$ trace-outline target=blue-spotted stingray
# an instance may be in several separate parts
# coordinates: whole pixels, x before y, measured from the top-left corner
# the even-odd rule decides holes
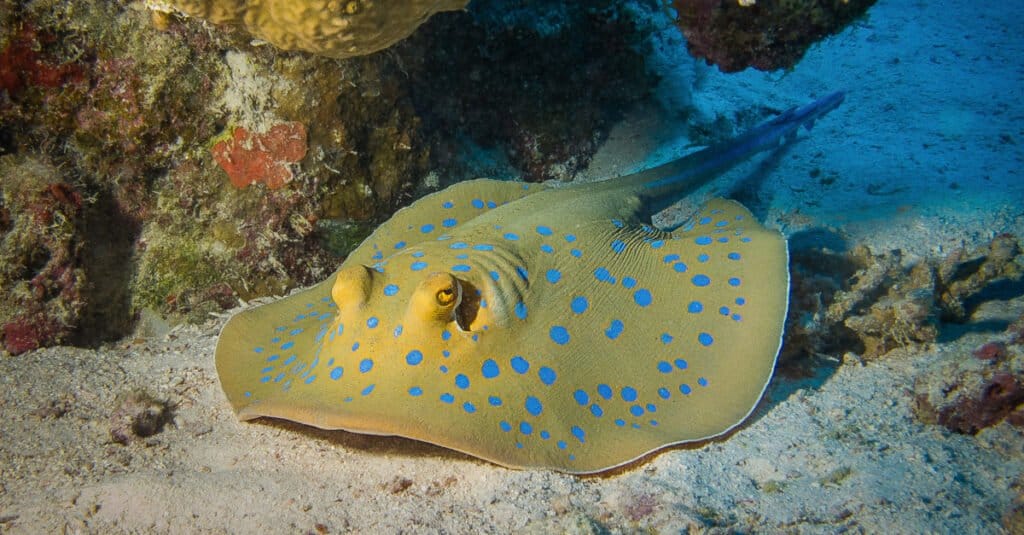
[[[763,228],[741,204],[720,198],[712,200],[684,226],[670,231],[654,229],[650,217],[750,154],[776,147],[841,103],[844,94],[834,93],[806,106],[794,108],[732,140],[650,170],[597,183],[558,188],[484,179],[464,182],[426,196],[398,212],[366,239],[327,280],[297,294],[233,315],[222,331],[216,349],[216,366],[225,393],[241,420],[266,416],[359,433],[402,436],[450,448],[509,467],[543,468],[572,473],[592,473],[614,468],[662,447],[719,436],[740,424],[758,403],[773,373],[788,305],[789,281],[787,243],[778,232]]]

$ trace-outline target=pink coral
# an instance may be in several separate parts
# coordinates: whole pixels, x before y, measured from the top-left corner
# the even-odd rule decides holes
[[[215,160],[227,174],[235,188],[243,188],[255,183],[263,182],[269,189],[278,189],[291,181],[294,177],[290,164],[299,162],[307,153],[307,133],[303,124],[298,122],[276,124],[264,133],[253,133],[241,126],[235,128],[230,139],[218,142],[212,148],[212,153]]]

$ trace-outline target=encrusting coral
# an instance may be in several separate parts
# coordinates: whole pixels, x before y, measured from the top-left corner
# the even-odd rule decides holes
[[[179,0],[147,0],[146,5],[159,13],[180,13],[210,21],[216,24],[244,27],[249,33],[284,50],[301,50],[335,58],[345,58],[368,54],[388,47],[409,35],[428,18],[435,13],[462,9],[469,0]]]

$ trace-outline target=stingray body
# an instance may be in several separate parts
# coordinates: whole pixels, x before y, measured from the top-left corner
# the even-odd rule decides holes
[[[571,473],[590,473],[612,468],[667,445],[710,438],[732,429],[750,415],[772,375],[786,314],[789,285],[785,239],[759,225],[745,208],[732,201],[714,199],[688,224],[670,233],[651,227],[650,216],[742,158],[776,145],[839,104],[843,97],[839,92],[801,108],[792,109],[732,141],[645,172],[599,183],[562,188],[489,180],[467,181],[427,196],[395,214],[356,249],[331,278],[295,295],[234,315],[222,331],[216,350],[217,371],[228,398],[242,420],[265,416],[292,420],[323,428],[408,437],[448,447],[507,466],[548,468]]]

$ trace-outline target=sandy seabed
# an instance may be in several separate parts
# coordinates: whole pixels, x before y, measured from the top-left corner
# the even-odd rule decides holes
[[[939,344],[893,352],[866,365],[853,355],[822,355],[812,378],[775,378],[753,418],[727,439],[663,451],[602,477],[576,477],[547,472],[509,470],[444,449],[404,439],[321,431],[285,422],[238,423],[220,390],[212,354],[223,318],[93,350],[57,347],[0,360],[0,533],[207,532],[246,533],[474,533],[741,532],[996,533],[1023,529],[1006,522],[1020,497],[1024,458],[1022,431],[1003,422],[970,437],[920,422],[913,413],[915,379],[999,336],[983,326],[1010,322],[1024,313],[1024,298],[984,302],[965,327],[948,327]],[[878,251],[900,248],[910,261],[984,243],[1000,231],[1024,235],[1022,162],[1024,47],[1017,25],[1024,17],[1024,3],[880,1],[867,19],[813,49],[792,72],[726,75],[677,57],[676,82],[688,87],[680,102],[710,119],[758,102],[783,109],[840,88],[848,91],[846,102],[783,154],[739,168],[731,179],[760,174],[754,213],[789,235],[820,227]],[[594,176],[617,175],[679,155],[688,142],[670,115],[639,112],[617,129],[591,167]],[[120,444],[111,436],[124,395],[140,387],[173,405],[173,421],[157,434]],[[822,172],[836,179],[823,185]]]

